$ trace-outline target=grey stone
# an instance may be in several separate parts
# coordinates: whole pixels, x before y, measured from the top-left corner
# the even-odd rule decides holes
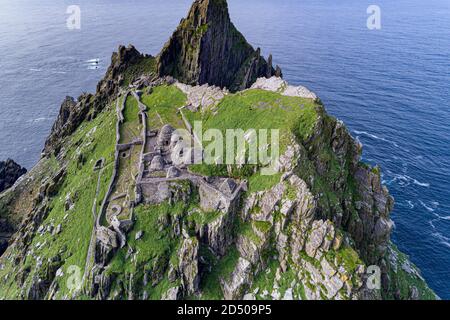
[[[228,178],[224,180],[220,187],[220,190],[225,193],[232,195],[235,190],[237,185],[233,179]]]
[[[159,155],[156,155],[152,160],[150,166],[150,170],[159,171],[164,169],[164,162],[163,158]]]
[[[250,282],[251,270],[251,263],[247,260],[241,257],[240,257],[233,272],[232,273],[228,281],[222,280],[222,286],[225,300],[233,300],[238,299],[241,297],[243,286]]]
[[[294,300],[293,294],[293,290],[292,288],[288,288],[286,291],[282,300]]]
[[[173,166],[169,168],[167,172],[167,178],[174,178],[179,177],[181,173],[179,169],[174,166]]]
[[[200,278],[199,279],[198,259],[199,241],[195,238],[189,238],[184,240],[179,252],[179,270],[184,290],[187,295],[193,294],[197,292],[199,288],[199,284]]]
[[[161,129],[158,136],[157,142],[158,146],[166,147],[170,146],[172,133],[174,132],[174,128],[172,126],[168,125],[164,125]]]
[[[321,264],[322,270],[324,274],[327,278],[329,278],[335,275],[337,271],[335,269],[325,258],[321,260]]]
[[[138,231],[135,236],[135,240],[139,240],[143,237],[144,233],[143,231]]]
[[[163,294],[161,300],[178,300],[180,297],[180,291],[179,287],[174,287],[169,289],[168,290],[168,291]]]

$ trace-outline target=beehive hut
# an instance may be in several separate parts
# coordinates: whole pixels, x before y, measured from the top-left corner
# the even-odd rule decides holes
[[[164,162],[163,158],[159,155],[156,155],[152,160],[150,166],[150,170],[157,171],[163,170],[164,168]]]
[[[173,127],[169,125],[164,125],[160,131],[159,133],[157,142],[158,146],[163,147],[169,147],[169,146],[171,142],[172,133],[175,131]]]

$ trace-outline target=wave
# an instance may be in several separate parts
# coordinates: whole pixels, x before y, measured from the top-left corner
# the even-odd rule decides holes
[[[435,208],[432,208],[428,206],[421,200],[419,200],[419,202],[424,208],[430,212],[434,212],[435,210]]]
[[[430,183],[424,183],[412,178],[411,178],[414,184],[416,184],[416,185],[428,188],[430,187]]]
[[[29,71],[34,72],[47,72],[55,74],[65,74],[68,72],[57,70],[46,70],[38,68],[30,68]]]
[[[442,216],[436,213],[433,213],[434,217],[435,215],[438,220],[443,220],[450,221],[450,215],[448,216]]]
[[[404,174],[405,175],[397,174],[393,174],[394,177],[390,180],[385,183],[388,185],[397,182],[399,186],[405,187],[410,185],[411,183],[422,187],[428,188],[430,187],[430,183],[425,182],[421,182],[416,179]],[[388,171],[388,173],[392,173],[390,172]]]
[[[27,120],[27,123],[36,123],[44,121],[52,120],[52,118],[44,117],[38,117],[40,118],[31,119]]]
[[[391,144],[395,146],[395,147],[399,147],[399,145],[395,142],[375,135],[364,131],[353,130],[354,133],[358,135],[364,135],[373,139],[386,142]]]
[[[435,233],[434,233],[431,235],[441,241],[439,242],[449,248],[450,248],[450,238],[447,237],[438,232]]]
[[[414,209],[415,206],[411,200],[407,200],[406,203],[409,205],[410,209]]]
[[[437,207],[441,204],[437,201],[433,201],[431,202],[433,206],[433,207]]]
[[[434,222],[438,221],[440,219],[433,219],[428,221],[433,230],[436,230],[436,225],[435,227]]]

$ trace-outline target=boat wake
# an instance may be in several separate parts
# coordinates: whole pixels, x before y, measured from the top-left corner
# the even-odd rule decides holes
[[[85,61],[86,65],[88,70],[95,70],[99,69],[100,59],[98,58],[93,58],[95,59],[90,59]]]

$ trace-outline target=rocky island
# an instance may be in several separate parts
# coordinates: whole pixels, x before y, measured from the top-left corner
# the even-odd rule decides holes
[[[120,46],[95,94],[84,94],[77,98],[66,97],[44,147],[41,160],[12,187],[0,194],[0,230],[4,248],[0,260],[0,299],[261,299],[287,300],[336,299],[436,299],[436,295],[429,289],[417,268],[389,241],[393,223],[389,216],[395,202],[381,181],[379,168],[360,162],[362,147],[350,134],[342,122],[328,115],[320,99],[305,87],[290,85],[282,77],[281,67],[272,65],[272,57],[265,58],[249,44],[231,22],[226,0],[196,0],[160,53],[154,56],[139,53],[133,46]],[[279,129],[281,155],[274,165],[275,175],[261,175],[258,165],[177,164],[171,155],[181,144],[199,139],[192,127],[197,120],[202,122],[204,131],[213,128],[223,132],[231,128]],[[204,150],[193,148],[189,157]],[[179,127],[188,133],[180,136]]]

